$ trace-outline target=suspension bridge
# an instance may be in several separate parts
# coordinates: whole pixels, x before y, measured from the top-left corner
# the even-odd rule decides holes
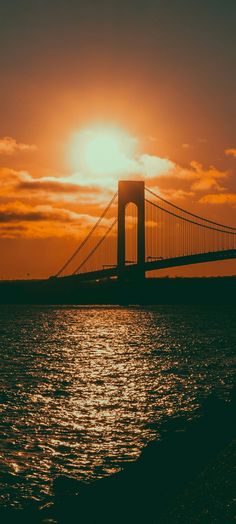
[[[163,198],[151,189],[146,188],[143,181],[119,181],[118,190],[113,196],[108,204],[82,241],[52,278],[75,278],[79,281],[91,281],[111,278],[130,279],[143,279],[147,272],[176,267],[236,258],[236,227],[232,227],[201,216],[182,208]]]

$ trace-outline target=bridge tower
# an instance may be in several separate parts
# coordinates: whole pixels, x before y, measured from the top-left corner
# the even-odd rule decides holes
[[[145,258],[145,210],[144,181],[119,181],[118,186],[118,242],[117,263],[120,277],[124,276],[125,268],[125,212],[126,206],[130,203],[134,203],[137,207],[137,216],[138,220],[137,235],[137,262],[138,268],[136,274],[137,278],[145,278],[145,272],[144,268]]]

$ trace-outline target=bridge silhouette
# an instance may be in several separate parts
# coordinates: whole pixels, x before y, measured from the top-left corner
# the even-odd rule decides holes
[[[127,279],[144,279],[146,272],[188,265],[231,259],[236,258],[236,228],[219,223],[184,209],[163,198],[152,190],[146,187],[143,181],[119,181],[117,191],[82,241],[65,262],[54,277],[73,278],[82,282],[114,278]]]

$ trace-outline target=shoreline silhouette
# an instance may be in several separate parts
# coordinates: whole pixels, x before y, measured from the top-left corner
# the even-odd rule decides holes
[[[236,276],[229,277],[183,278],[149,278],[141,280],[109,280],[87,283],[80,283],[75,276],[40,280],[22,280],[0,281],[0,304],[49,304],[100,305],[148,305],[171,304],[236,304]]]

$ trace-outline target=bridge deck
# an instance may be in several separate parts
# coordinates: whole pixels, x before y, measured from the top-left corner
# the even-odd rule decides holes
[[[164,269],[181,266],[224,260],[235,259],[236,257],[236,249],[230,250],[218,251],[205,253],[201,253],[171,258],[154,260],[145,262],[144,267],[141,268],[136,264],[127,265],[122,272],[128,277],[133,275],[143,268],[145,272]],[[121,272],[117,266],[115,267],[107,268],[99,270],[61,277],[59,277],[64,279],[68,278],[73,278],[80,281],[91,281],[120,276]],[[56,278],[55,276],[50,278]]]

